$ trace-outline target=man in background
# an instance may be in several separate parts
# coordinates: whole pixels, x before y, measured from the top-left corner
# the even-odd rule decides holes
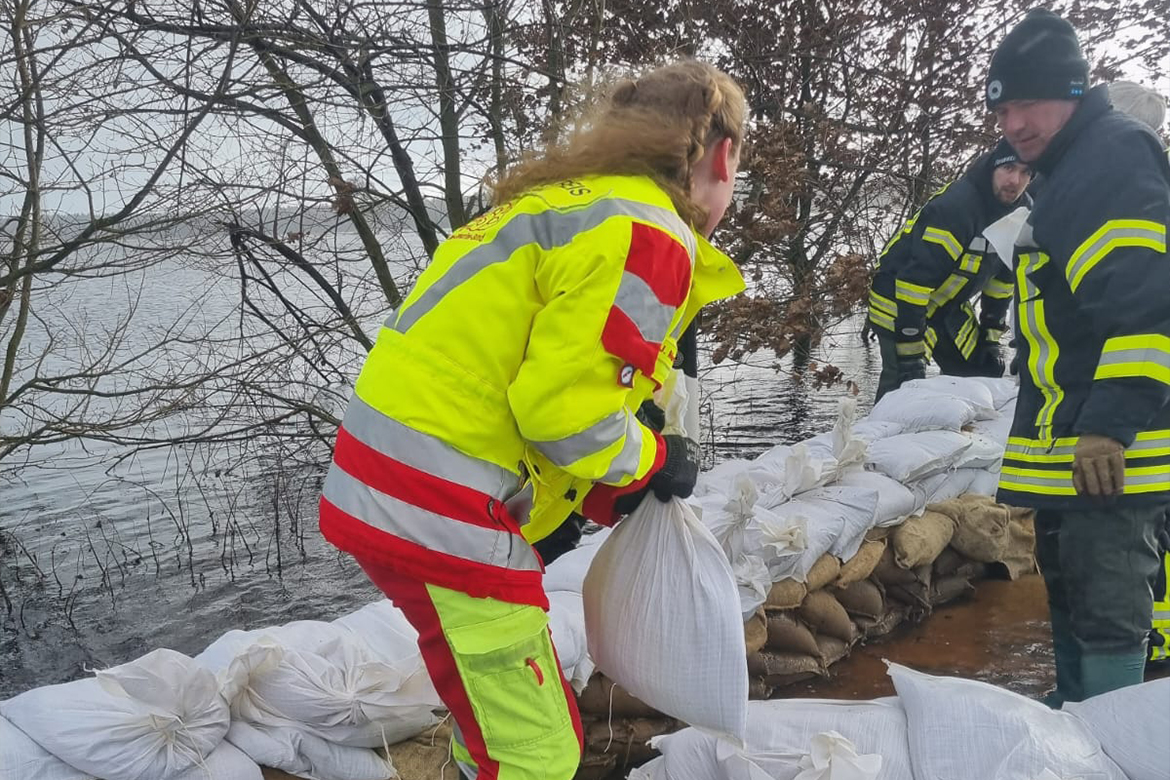
[[[1036,508],[1037,558],[1048,589],[1058,686],[1047,701],[1057,707],[1142,681],[1154,598],[1152,590],[1160,560],[1157,538],[1170,502],[1170,260],[1167,254],[1167,224],[1170,220],[1170,166],[1159,139],[1146,126],[1111,108],[1107,87],[1088,88],[1088,68],[1072,25],[1045,9],[1034,9],[1005,37],[992,58],[986,82],[986,102],[1011,146],[1046,179],[1015,247],[1021,387],[1015,417],[1001,473],[1000,502]]]

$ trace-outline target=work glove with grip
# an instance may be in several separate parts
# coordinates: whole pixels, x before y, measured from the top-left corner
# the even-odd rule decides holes
[[[1119,495],[1123,492],[1125,475],[1125,445],[1109,437],[1093,434],[1084,434],[1079,439],[1074,449],[1073,478],[1074,486],[1078,494],[1098,498],[1106,498]]]
[[[667,502],[673,497],[687,498],[692,494],[699,471],[701,456],[697,443],[685,435],[669,434],[662,437],[666,450],[664,463],[658,471],[654,473],[648,482],[648,486],[660,501]]]

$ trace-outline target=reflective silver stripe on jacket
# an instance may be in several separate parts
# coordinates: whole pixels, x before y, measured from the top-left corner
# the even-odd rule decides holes
[[[521,483],[519,476],[495,464],[464,454],[441,440],[408,427],[373,408],[355,394],[351,399],[343,420],[343,426],[347,432],[360,442],[386,456],[411,467],[456,484],[464,486],[498,499],[503,499],[515,492]]]
[[[404,332],[431,310],[450,292],[489,266],[505,261],[523,246],[534,244],[547,251],[570,244],[576,236],[599,226],[610,218],[621,216],[631,217],[669,231],[684,245],[693,266],[697,252],[697,240],[692,232],[673,210],[621,198],[603,198],[571,211],[550,209],[533,214],[518,214],[500,228],[494,238],[465,254],[439,279],[423,292],[418,299],[400,311],[392,327],[399,332]]]
[[[613,304],[632,321],[645,341],[659,345],[663,342],[677,308],[662,304],[648,284],[641,278],[627,271],[624,272]]]
[[[383,493],[363,483],[333,463],[325,481],[323,497],[340,510],[369,526],[425,548],[481,564],[513,570],[540,571],[540,563],[531,546],[522,538],[504,529],[496,530],[475,525],[420,508]],[[485,517],[489,510],[485,504]]]

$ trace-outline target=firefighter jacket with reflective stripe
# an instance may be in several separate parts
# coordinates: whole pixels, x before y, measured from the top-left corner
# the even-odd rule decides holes
[[[1016,414],[1001,474],[1000,499],[1007,504],[1055,509],[1088,507],[1091,499],[1077,496],[1071,479],[1074,448],[1082,433],[1108,436],[1127,446],[1124,494],[1116,500],[1124,506],[1170,502],[1170,257],[1167,253],[1167,225],[1170,220],[1170,165],[1156,137],[1145,126],[1110,108],[1106,91],[1097,87],[1088,93],[1072,117],[1035,165],[1047,178],[1016,246],[1017,339],[1021,384]]]
[[[1005,328],[1006,313],[1012,294],[1011,274],[982,235],[983,230],[1016,206],[1004,206],[993,196],[991,179],[993,167],[990,153],[980,157],[962,177],[936,193],[888,243],[882,255],[870,291],[869,320],[875,326],[894,333],[900,355],[911,356],[925,354],[939,336],[951,339],[964,357],[969,358],[977,345],[981,325],[987,337],[997,342]],[[981,292],[981,316],[977,318],[969,300]],[[1026,194],[1017,205],[1027,205],[1030,200]]]
[[[341,428],[321,502],[321,529],[340,548],[438,586],[525,603],[542,603],[540,561],[529,544],[557,528],[595,483],[621,487],[644,482],[665,458],[661,439],[637,420],[635,411],[672,370],[678,337],[704,304],[741,292],[745,284],[735,265],[681,220],[666,193],[645,177],[593,177],[541,187],[489,212],[454,232],[442,245],[398,310],[387,320],[363,367]]]

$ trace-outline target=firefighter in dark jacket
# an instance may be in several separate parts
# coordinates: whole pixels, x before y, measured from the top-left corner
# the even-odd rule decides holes
[[[927,357],[932,357],[944,374],[1001,376],[1005,370],[999,344],[1005,329],[1005,317],[1012,293],[1011,275],[982,234],[983,229],[1029,199],[1025,192],[1031,173],[1004,140],[991,152],[980,157],[962,177],[939,192],[887,243],[870,290],[868,322],[880,344],[882,363],[877,399],[909,379],[924,377]],[[981,292],[981,314],[977,316],[969,300]]]
[[[1107,87],[1087,88],[1088,69],[1072,26],[1050,11],[1033,9],[1005,38],[992,57],[986,83],[986,102],[1017,153],[1047,180],[1016,243],[1017,324],[1021,382],[1018,405],[1002,468],[999,496],[1003,503],[1036,508],[1037,557],[1048,589],[1058,685],[1048,702],[1076,701],[1142,681],[1159,559],[1157,536],[1170,501],[1170,257],[1167,253],[1167,225],[1170,220],[1170,166],[1157,138],[1147,127],[1111,108]]]

